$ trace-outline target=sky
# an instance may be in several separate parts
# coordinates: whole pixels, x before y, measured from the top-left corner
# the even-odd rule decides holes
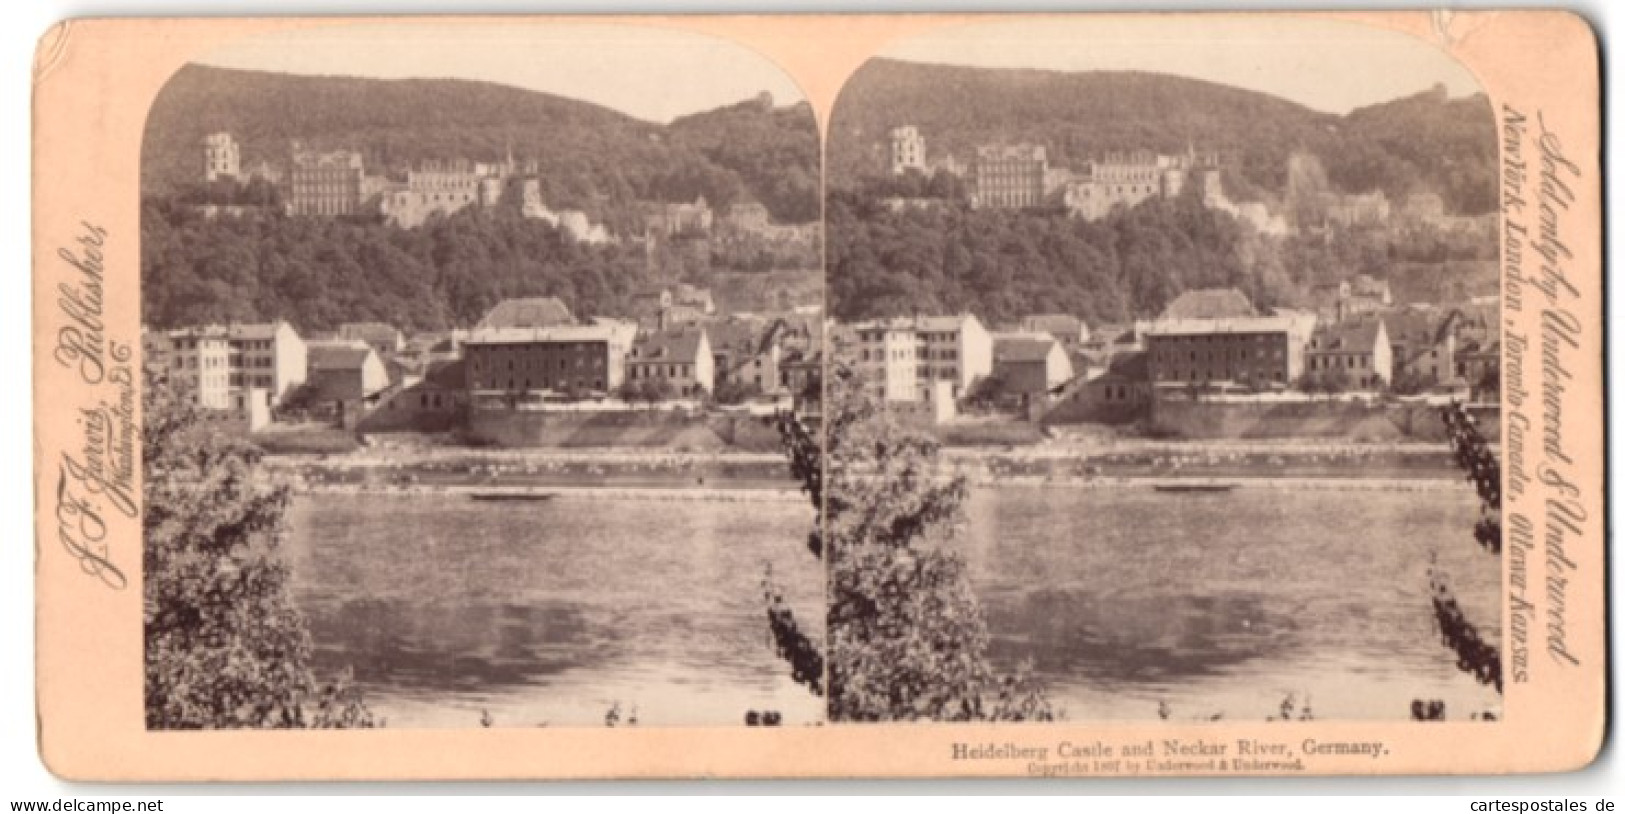
[[[1027,68],[1066,71],[1134,70],[1173,74],[1272,94],[1324,112],[1342,114],[1358,107],[1408,96],[1442,82],[1453,97],[1480,92],[1478,80],[1440,48],[1412,36],[1339,21],[1225,16],[1171,18],[1147,15],[1133,18],[1056,19],[959,25],[893,42],[881,55],[907,61],[998,68]]]
[[[804,93],[781,69],[752,50],[723,39],[654,27],[571,22],[538,24],[515,21],[504,25],[395,23],[339,24],[256,35],[230,44],[196,61],[220,67],[302,74],[387,78],[456,78],[489,81],[596,103],[647,121],[666,123],[679,116],[713,109],[770,92],[779,106],[803,101]]]

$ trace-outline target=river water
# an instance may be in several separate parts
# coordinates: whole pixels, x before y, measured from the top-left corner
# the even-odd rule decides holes
[[[804,625],[819,635],[823,604],[820,564],[804,547],[814,512],[802,499],[741,502],[560,497],[551,501],[486,503],[451,495],[320,494],[297,497],[290,516],[298,601],[310,620],[322,672],[351,667],[374,709],[393,727],[470,727],[488,712],[495,726],[598,725],[616,704],[646,725],[738,724],[747,710],[779,710],[789,725],[821,720],[821,701],[793,682],[769,646],[759,584],[769,565]],[[1432,629],[1426,573],[1434,554],[1467,612],[1490,642],[1499,643],[1499,560],[1480,551],[1470,535],[1477,502],[1470,490],[1443,483],[1426,491],[1243,489],[1221,494],[1168,494],[1144,488],[974,488],[958,546],[967,557],[994,636],[994,656],[1005,668],[1030,659],[1057,707],[1073,720],[1152,719],[1163,703],[1173,719],[1263,720],[1289,695],[1320,719],[1403,719],[1413,699],[1443,699],[1452,720],[1501,705],[1495,694],[1458,672]]]
[[[819,562],[804,547],[815,514],[806,499],[741,502],[563,497],[543,502],[477,502],[463,495],[316,494],[297,497],[289,516],[297,598],[310,623],[321,672],[352,668],[372,708],[392,727],[474,727],[488,713],[494,726],[603,725],[606,713],[618,704],[623,718],[635,711],[640,725],[739,724],[748,710],[778,710],[788,726],[822,719],[821,701],[790,680],[788,666],[771,652],[760,582],[769,566],[803,624],[822,637],[823,585]]]
[[[1299,712],[1306,698],[1318,719],[1408,719],[1412,699],[1445,700],[1450,718],[1466,720],[1473,712],[1501,709],[1497,695],[1459,672],[1432,627],[1426,568],[1434,551],[1465,611],[1488,642],[1500,642],[1500,560],[1480,550],[1472,535],[1478,500],[1468,488],[1442,484],[1426,491],[1241,489],[1223,494],[1160,493],[1147,489],[974,488],[968,526],[957,543],[965,552],[994,636],[994,652],[1003,667],[1030,660],[1056,705],[1074,720],[1155,718],[1164,702],[1172,719],[1264,720],[1291,694]]]

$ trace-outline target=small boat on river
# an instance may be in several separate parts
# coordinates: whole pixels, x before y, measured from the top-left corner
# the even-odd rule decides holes
[[[553,493],[527,492],[476,492],[471,494],[472,499],[478,501],[544,501],[554,499],[557,495]]]
[[[1231,491],[1235,488],[1235,484],[1207,483],[1193,483],[1189,484],[1156,484],[1152,487],[1158,492],[1179,493],[1223,493]]]

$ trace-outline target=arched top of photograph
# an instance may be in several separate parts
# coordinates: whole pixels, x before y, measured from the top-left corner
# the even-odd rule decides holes
[[[1490,108],[1474,75],[1439,45],[1405,33],[1356,22],[1283,15],[1157,15],[1045,18],[948,25],[891,42],[854,74],[835,103],[830,131],[829,168],[831,189],[851,188],[865,177],[893,172],[892,131],[910,127],[924,145],[919,161],[928,177],[935,169],[966,169],[984,142],[1043,144],[1050,165],[1071,166],[1117,154],[1226,153],[1249,167],[1238,176],[1261,185],[1285,180],[1285,161],[1261,168],[1264,156],[1301,149],[1319,157],[1334,175],[1370,151],[1345,152],[1344,145],[1383,125],[1407,128],[1407,140],[1435,141],[1433,149],[1448,149],[1434,125],[1470,121],[1494,152]],[[1460,207],[1475,212],[1493,207],[1494,185],[1484,182],[1465,194]],[[1429,173],[1428,162],[1419,160],[1414,165]]]

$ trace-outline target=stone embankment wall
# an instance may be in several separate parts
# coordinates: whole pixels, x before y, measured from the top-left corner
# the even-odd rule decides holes
[[[1446,441],[1438,408],[1426,406],[1368,404],[1340,401],[1275,404],[1165,401],[1154,404],[1150,425],[1153,432],[1164,437],[1187,439],[1299,439],[1324,438],[1360,443],[1407,440],[1437,442]],[[1500,417],[1497,409],[1480,409],[1473,412],[1485,437],[1500,438]]]
[[[543,412],[500,410],[472,410],[469,415],[467,437],[474,444],[516,448],[652,448],[692,451],[735,449],[751,451],[777,451],[779,443],[777,432],[761,419],[744,416],[698,416],[675,411],[617,412]]]

